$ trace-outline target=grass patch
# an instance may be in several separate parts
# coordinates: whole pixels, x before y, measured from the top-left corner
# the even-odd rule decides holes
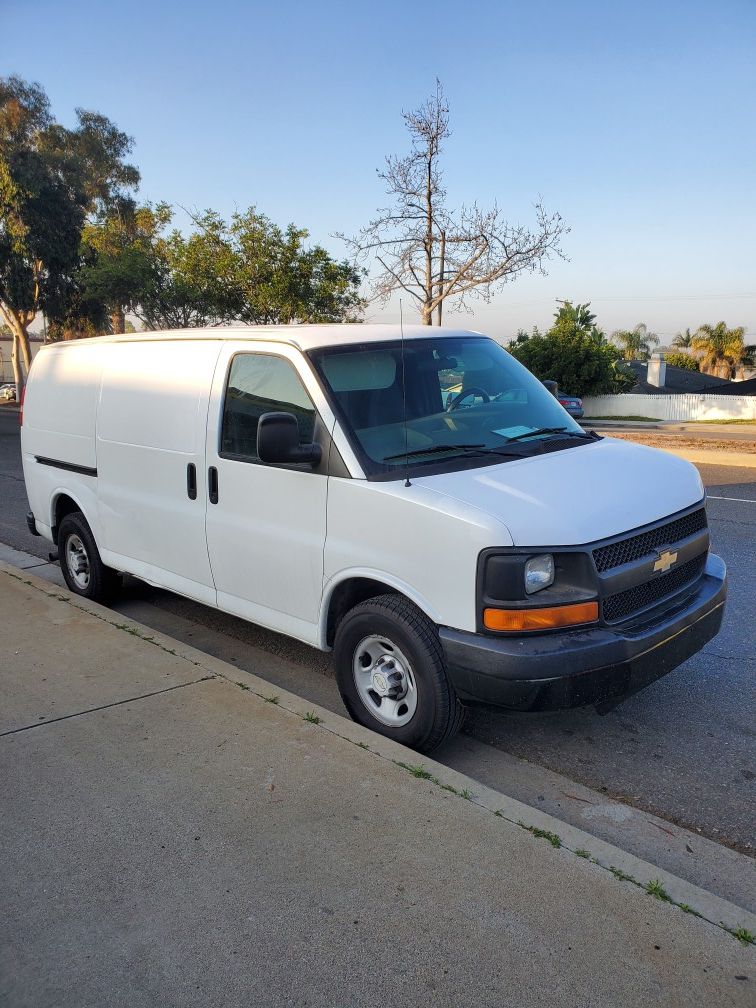
[[[666,902],[672,902],[670,897],[659,880],[655,879],[649,881],[644,887],[646,892],[654,897]]]
[[[538,838],[546,839],[554,848],[561,848],[561,838],[555,833],[535,827],[529,826],[520,821],[518,824],[524,829],[529,832],[534,836]]]
[[[367,750],[369,750],[369,746],[365,743],[360,741],[361,742],[356,742],[355,744],[362,749]]]
[[[280,703],[280,697],[277,695],[270,696],[263,696],[263,699],[267,702],[276,705]]]
[[[745,927],[741,927],[733,930],[728,929],[732,935],[744,945],[752,945],[756,944],[756,936]]]
[[[689,423],[704,424],[741,425],[747,425],[756,426],[756,420],[748,419],[725,419],[721,420],[704,420],[688,421]]]
[[[467,790],[460,791],[451,785],[442,782],[427,770],[424,766],[407,764],[401,761],[393,760],[394,764],[412,774],[415,778],[429,781],[443,790],[451,793],[471,800],[473,794]]]
[[[321,723],[322,719],[313,712],[309,711],[305,713],[304,718],[306,721],[313,724],[317,724]]]
[[[416,778],[425,780],[429,780],[435,783],[438,783],[437,779],[427,770],[421,765],[412,765],[399,761],[393,761],[396,765],[410,773]]]
[[[660,418],[651,417],[639,415],[603,415],[599,416],[583,417],[583,421],[600,420],[623,421],[656,422],[662,422]]]
[[[591,858],[590,852],[582,848],[575,849],[576,856],[587,859]]]
[[[242,682],[236,682],[235,685],[236,685],[241,689],[246,691],[250,691],[251,687],[246,684]]]

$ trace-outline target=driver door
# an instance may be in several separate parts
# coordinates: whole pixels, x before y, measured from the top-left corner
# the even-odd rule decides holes
[[[256,453],[257,422],[263,413],[279,410],[296,415],[301,441],[311,441],[317,413],[305,383],[308,374],[300,372],[296,351],[283,345],[265,349],[251,342],[226,343],[218,363],[210,405],[206,453],[209,492],[206,523],[208,551],[220,608],[251,621],[311,643],[316,643],[323,576],[323,554],[326,530],[327,475],[307,465],[273,465],[262,463]]]

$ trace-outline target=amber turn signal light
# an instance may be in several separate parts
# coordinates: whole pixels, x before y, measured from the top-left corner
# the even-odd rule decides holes
[[[544,630],[595,622],[598,618],[598,602],[589,602],[556,607],[524,609],[508,609],[488,608],[484,610],[483,619],[484,626],[489,630],[515,632]]]

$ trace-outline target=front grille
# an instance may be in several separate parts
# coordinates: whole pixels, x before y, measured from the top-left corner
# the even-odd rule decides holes
[[[701,508],[669,523],[594,550],[593,555],[598,572],[604,572],[654,553],[657,547],[671,545],[707,528],[707,521],[705,509]]]
[[[702,554],[685,563],[679,568],[647,582],[607,597],[603,603],[603,614],[606,622],[614,622],[627,617],[660,601],[667,596],[672,595],[697,579],[703,572],[706,561],[706,554]]]

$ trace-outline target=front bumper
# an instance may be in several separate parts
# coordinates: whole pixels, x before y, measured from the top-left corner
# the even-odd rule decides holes
[[[489,705],[517,711],[541,711],[593,705],[607,709],[673,670],[698,651],[718,633],[722,621],[727,583],[725,562],[710,553],[703,576],[692,596],[686,595],[683,601],[668,600],[661,614],[649,614],[645,623],[634,620],[631,627],[604,627],[504,638],[441,628],[440,634],[450,678],[462,702]]]

